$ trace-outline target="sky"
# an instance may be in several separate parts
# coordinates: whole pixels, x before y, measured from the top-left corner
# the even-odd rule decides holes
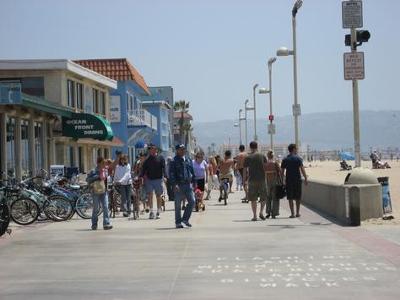
[[[252,87],[256,82],[262,87],[268,86],[267,60],[276,55],[276,51],[280,46],[292,47],[291,11],[294,0],[113,0],[0,0],[0,59],[33,59],[58,58],[77,59],[125,57],[140,71],[149,86],[160,86],[169,85],[173,87],[175,101],[183,99],[190,102],[190,109],[195,121],[200,122],[236,118],[246,99],[252,99]],[[342,28],[341,0],[305,0],[297,16],[298,80],[298,97],[303,113],[352,110],[352,98],[351,81],[345,81],[343,73],[343,53],[351,50],[344,45],[344,35],[350,31]],[[371,40],[357,49],[365,52],[365,80],[360,81],[360,110],[400,110],[400,103],[398,93],[400,61],[396,54],[399,50],[400,0],[364,0],[364,29],[371,31]],[[293,65],[291,57],[279,57],[273,66],[272,85],[274,114],[278,116],[290,115],[293,101]],[[257,118],[266,118],[269,113],[268,95],[257,95]]]

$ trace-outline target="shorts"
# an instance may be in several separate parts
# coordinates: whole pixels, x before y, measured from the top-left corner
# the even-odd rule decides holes
[[[244,176],[243,178],[244,173],[244,169],[243,168],[239,168],[241,169],[238,169],[238,171],[243,181]]]
[[[201,179],[195,179],[195,183],[197,188],[200,189],[203,193],[205,189],[205,179],[203,178]]]
[[[152,193],[153,191],[157,194],[155,195],[162,195],[163,193],[163,187],[162,182],[163,184],[163,179],[146,179],[145,182],[145,187],[146,193]]]
[[[261,181],[259,182],[249,182],[248,185],[248,194],[247,194],[249,202],[250,201],[257,201],[259,196],[261,202],[263,202],[267,200],[267,188],[266,183],[265,181]]]
[[[224,179],[228,179],[231,183],[233,180],[233,175],[231,173],[222,175],[220,173],[220,181],[222,181]]]
[[[302,196],[302,181],[300,180],[296,180],[294,181],[287,181],[286,184],[287,199],[290,200],[301,200]]]

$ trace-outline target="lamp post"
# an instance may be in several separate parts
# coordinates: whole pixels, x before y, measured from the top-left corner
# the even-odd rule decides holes
[[[253,102],[254,118],[254,140],[257,141],[257,137],[256,120],[256,90],[258,86],[258,84],[255,84],[253,87]]]
[[[242,134],[241,121],[246,119],[243,116],[242,118],[242,113],[243,109],[239,109],[239,115],[238,122],[234,124],[234,127],[238,127],[239,129],[239,142],[241,146],[243,143],[242,138]]]
[[[296,39],[296,16],[298,11],[302,5],[303,1],[301,0],[297,0],[294,5],[292,11],[292,20],[293,42],[293,50],[289,50],[285,47],[281,47],[281,48],[277,50],[277,56],[284,56],[293,55],[293,67],[294,89],[294,97],[293,114],[294,118],[295,136],[295,144],[300,148],[299,132],[298,123],[298,118],[301,113],[300,105],[298,103],[297,79],[297,62]]]
[[[247,111],[252,110],[254,109],[250,107],[248,107],[248,105],[249,99],[246,99],[245,104],[245,141],[246,147],[248,146],[248,142],[247,127]]]

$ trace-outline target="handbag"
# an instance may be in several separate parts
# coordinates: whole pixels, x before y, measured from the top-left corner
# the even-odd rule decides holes
[[[287,194],[286,190],[286,186],[283,184],[283,180],[281,175],[280,172],[279,167],[280,166],[276,165],[277,169],[277,177],[276,194],[276,198],[279,200],[285,198]]]
[[[105,193],[106,190],[104,181],[102,180],[96,180],[98,181],[94,181],[92,185],[93,193],[97,194],[101,194]]]

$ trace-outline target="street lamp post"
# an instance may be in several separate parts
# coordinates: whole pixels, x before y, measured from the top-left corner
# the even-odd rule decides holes
[[[249,99],[246,99],[245,104],[245,143],[247,148],[248,142],[248,134],[247,136],[248,132],[247,127],[248,127],[247,124],[248,123],[247,120],[247,111],[254,109],[250,107],[248,107],[248,105]]]
[[[239,140],[240,146],[243,142],[242,139],[242,134],[241,121],[246,119],[243,116],[242,118],[242,113],[243,109],[239,109],[239,115],[238,122],[234,124],[234,127],[238,127],[239,129]]]
[[[256,90],[258,86],[258,84],[255,84],[253,87],[253,102],[254,118],[254,140],[257,141],[257,137],[256,120]]]
[[[300,106],[298,103],[297,77],[297,67],[296,34],[296,16],[298,11],[302,5],[303,1],[301,0],[297,0],[294,5],[292,11],[292,20],[293,42],[293,50],[289,50],[285,47],[281,47],[277,52],[277,56],[284,56],[293,55],[293,67],[294,89],[294,97],[293,114],[294,118],[295,136],[295,143],[298,147],[300,146],[299,133],[298,122],[298,118],[301,114],[300,110]]]

